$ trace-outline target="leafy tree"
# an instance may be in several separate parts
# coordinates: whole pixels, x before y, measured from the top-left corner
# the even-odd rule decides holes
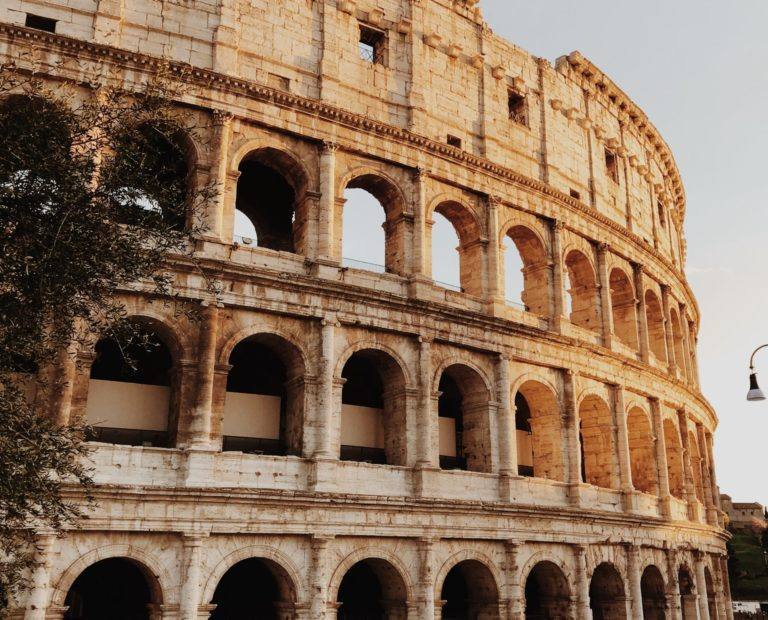
[[[36,533],[42,528],[58,532],[75,526],[83,516],[76,503],[62,495],[66,485],[79,485],[87,501],[91,501],[92,480],[86,464],[88,452],[82,420],[59,420],[51,413],[66,386],[63,373],[77,348],[106,332],[123,342],[140,339],[114,293],[136,282],[173,296],[173,280],[163,270],[170,254],[190,254],[202,204],[213,196],[210,188],[192,189],[186,139],[193,130],[169,103],[173,95],[162,76],[137,94],[106,86],[88,93],[60,86],[54,92],[37,79],[26,77],[11,63],[0,67],[0,611],[19,590],[34,562]]]

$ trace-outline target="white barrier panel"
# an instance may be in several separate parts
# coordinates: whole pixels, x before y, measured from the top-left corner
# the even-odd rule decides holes
[[[124,429],[158,431],[167,431],[170,394],[170,387],[90,379],[86,411],[86,420],[89,425]]]
[[[454,418],[439,417],[439,456],[455,457],[457,456],[456,445],[456,422]]]
[[[341,445],[384,449],[384,442],[383,412],[382,409],[343,404],[341,414]]]
[[[238,437],[268,439],[280,439],[280,418],[281,398],[276,396],[227,392],[225,401],[223,425],[223,435],[227,436]]]

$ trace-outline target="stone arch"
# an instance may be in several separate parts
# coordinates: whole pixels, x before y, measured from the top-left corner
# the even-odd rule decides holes
[[[656,293],[648,288],[645,292],[646,317],[647,319],[649,346],[651,351],[660,362],[667,362],[667,357],[665,327],[665,322],[661,303]]]
[[[300,365],[309,373],[311,370],[310,358],[306,349],[306,342],[296,338],[293,334],[281,329],[275,329],[266,325],[254,324],[239,329],[228,337],[221,346],[217,358],[217,363],[221,365],[226,365],[235,346],[250,337],[257,336],[269,336],[283,341],[295,351],[300,357]]]
[[[696,498],[702,503],[704,503],[704,499],[703,470],[702,472],[703,462],[696,433],[691,430],[688,434],[688,452],[691,468],[693,475],[693,485]]]
[[[583,481],[598,487],[611,488],[616,488],[617,473],[615,470],[613,428],[611,409],[607,403],[599,396],[595,394],[587,394],[580,399],[578,408],[581,452],[582,474]]]
[[[305,352],[295,341],[273,331],[259,331],[250,328],[240,331],[236,336],[243,336],[236,343],[234,337],[228,340],[221,353],[229,352],[225,364],[229,369],[226,379],[225,399],[220,430],[225,451],[257,451],[261,453],[277,455],[302,455],[304,446],[303,430],[306,407],[307,373]]]
[[[683,449],[678,425],[672,420],[668,418],[663,421],[663,428],[667,461],[670,493],[678,499],[684,499],[684,480]]]
[[[565,275],[567,276],[566,291],[570,299],[570,321],[579,327],[595,331],[600,331],[598,291],[596,273],[593,263],[580,249],[573,248],[566,251],[564,257]]]
[[[440,449],[440,457],[441,467],[449,469],[457,468],[481,472],[491,473],[494,468],[491,410],[491,391],[489,380],[477,366],[463,360],[453,359],[445,361],[440,365],[433,384],[438,388],[438,418],[445,420],[439,423],[443,426]],[[450,452],[452,447],[455,453]]]
[[[345,557],[334,570],[329,583],[328,592],[328,601],[338,601],[339,592],[345,577],[349,571],[362,562],[366,563],[379,580],[385,594],[394,595],[393,599],[398,603],[387,613],[383,617],[387,620],[405,620],[406,605],[413,600],[413,586],[407,569],[400,558],[395,554],[383,549],[375,547],[365,547],[354,551]]]
[[[441,566],[437,573],[435,581],[435,601],[444,601],[441,616],[446,619],[476,617],[490,620],[499,618],[499,609],[501,596],[500,585],[504,583],[503,576],[491,559],[480,553],[465,549],[449,557]]]
[[[374,343],[358,342],[348,348],[339,359],[336,376],[343,384],[341,395],[340,454],[342,460],[365,461],[395,465],[406,465],[408,460],[407,405],[409,377],[407,367],[401,357],[389,347]]]
[[[410,209],[404,193],[397,181],[381,170],[368,166],[360,166],[349,171],[341,178],[336,195],[341,198],[337,201],[334,222],[336,229],[334,233],[338,256],[342,257],[342,251],[345,205],[346,200],[342,198],[346,190],[355,189],[363,190],[377,200],[383,211],[384,249],[384,267],[387,272],[403,275],[407,273],[410,263],[407,222],[403,216]]]
[[[666,604],[666,587],[661,570],[653,564],[649,564],[644,569],[641,576],[641,585],[642,607],[643,617],[647,620],[665,620],[666,616],[665,612]]]
[[[522,455],[530,455],[532,476],[565,482],[564,456],[562,447],[563,425],[557,392],[552,385],[533,374],[526,374],[515,382],[512,392],[516,408],[518,455],[519,464]],[[521,426],[519,418],[523,405],[528,409],[529,417],[530,446],[526,446],[526,438],[521,436]]]
[[[637,318],[637,305],[634,287],[631,280],[624,270],[615,266],[610,272],[609,279],[611,306],[615,335],[623,344],[635,350],[639,349]]]
[[[658,483],[654,445],[653,426],[649,415],[642,407],[635,405],[630,405],[627,416],[627,425],[632,481],[635,489],[644,493],[658,494]]]
[[[525,620],[544,620],[548,618],[571,618],[571,590],[566,570],[562,564],[552,559],[544,559],[540,554],[530,559],[521,575],[526,576],[522,580],[525,604]]]
[[[250,547],[231,554],[222,560],[214,571],[216,578],[209,577],[205,590],[203,602],[215,606],[210,616],[212,620],[219,618],[240,617],[242,613],[254,614],[258,617],[270,620],[289,620],[294,617],[299,600],[299,581],[295,570],[288,561],[274,550]],[[268,553],[261,554],[262,549]]]
[[[717,605],[715,584],[712,573],[709,566],[705,566],[704,569],[705,584],[706,590],[706,602],[710,620],[715,620],[718,618],[717,609]]]
[[[542,238],[537,231],[530,227],[519,223],[510,223],[502,237],[511,240],[514,246],[514,251],[507,248],[504,252],[516,251],[522,263],[523,289],[521,297],[526,310],[542,316],[549,316],[551,312],[550,296],[551,278],[550,260],[546,242]],[[506,291],[506,298],[511,299],[510,291]]]
[[[309,217],[307,195],[309,176],[301,160],[283,147],[260,144],[247,152],[238,152],[238,174],[234,208],[250,221],[256,233],[256,243],[259,247],[302,254],[307,250],[307,227]]]
[[[134,562],[141,570],[147,580],[153,603],[160,604],[167,604],[171,602],[168,598],[173,589],[174,579],[171,573],[161,560],[149,553],[128,544],[116,544],[97,548],[85,553],[63,570],[51,592],[50,607],[63,607],[68,593],[78,577],[89,567],[103,560],[114,559],[124,559]]]
[[[390,357],[398,366],[406,382],[406,387],[410,388],[414,386],[415,382],[412,370],[401,353],[393,347],[381,342],[371,339],[365,339],[354,342],[345,348],[337,358],[334,369],[334,379],[341,379],[344,366],[351,356],[360,351],[369,349],[380,351]]]
[[[608,562],[602,562],[593,571],[589,586],[590,606],[594,620],[621,620],[627,618],[626,595],[623,578],[615,566]]]
[[[452,225],[459,239],[459,246],[457,250],[459,254],[460,282],[462,291],[477,297],[483,297],[485,290],[485,264],[486,242],[484,235],[484,228],[475,210],[468,206],[464,201],[446,196],[441,196],[432,201],[427,217],[428,241],[427,246],[430,250],[429,255],[433,255],[431,226],[434,213],[440,214]]]
[[[300,573],[290,558],[276,548],[262,545],[257,545],[238,549],[223,557],[210,572],[204,582],[202,589],[202,601],[210,601],[213,597],[216,588],[224,575],[230,569],[241,561],[253,558],[269,560],[280,567],[290,579],[297,604],[304,603],[308,597]]]

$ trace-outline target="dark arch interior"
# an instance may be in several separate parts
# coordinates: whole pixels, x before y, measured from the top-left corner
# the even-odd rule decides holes
[[[590,596],[590,605],[594,620],[620,620],[626,618],[626,610],[624,586],[620,575],[612,565],[603,563],[596,568],[591,579],[589,592]]]
[[[216,588],[211,603],[216,605],[210,616],[210,620],[244,620],[255,618],[262,620],[280,620],[285,617],[281,614],[292,607],[294,598],[290,579],[278,565],[271,561],[258,558],[249,558],[234,565],[225,573]]]
[[[464,620],[472,618],[498,618],[498,593],[493,576],[488,568],[476,560],[466,560],[455,565],[446,575],[441,591],[441,598],[444,602],[441,613],[442,620]]]
[[[467,469],[467,461],[463,447],[463,417],[462,413],[463,395],[455,379],[445,371],[440,378],[439,386],[438,413],[439,417],[446,418],[454,420],[455,426],[456,456],[440,455],[440,467],[444,469]]]
[[[252,223],[256,231],[258,247],[290,252],[295,252],[293,230],[296,213],[296,196],[293,188],[282,174],[275,169],[254,158],[247,158],[239,166],[240,175],[237,186],[236,209],[244,214]]]
[[[342,371],[342,376],[345,380],[342,390],[342,403],[346,405],[352,405],[383,410],[385,406],[384,397],[384,383],[374,355],[361,351],[352,355],[346,363]],[[387,464],[386,449],[366,446],[341,445],[341,460],[370,462],[380,464]]]
[[[279,438],[245,437],[224,435],[223,440],[223,451],[255,452],[274,455],[284,455],[286,451],[286,410],[288,399],[286,385],[288,372],[282,357],[268,344],[254,337],[244,340],[237,344],[230,355],[229,362],[231,366],[227,378],[226,392],[275,396],[280,397],[280,425]]]
[[[643,614],[646,620],[665,620],[665,585],[660,570],[655,566],[648,566],[644,571],[641,578],[641,587]]]
[[[695,595],[694,583],[690,572],[685,567],[681,567],[678,572],[678,579],[680,598],[682,616],[683,620],[691,620],[698,617],[697,601]]]
[[[518,473],[523,476],[534,477],[532,431],[531,420],[531,410],[528,402],[522,392],[518,391],[515,396],[515,406],[516,410],[515,415],[516,429],[518,436]],[[521,439],[527,436],[527,443],[521,444]],[[521,453],[522,449],[526,449],[526,453]],[[530,446],[529,450],[525,447]]]
[[[545,561],[536,565],[529,574],[525,584],[525,619],[530,620],[545,620],[570,617],[570,593],[566,578],[559,567],[551,562]]]
[[[150,620],[149,608],[150,604],[161,602],[152,600],[152,593],[142,569],[134,562],[125,558],[110,558],[95,563],[84,570],[77,578],[70,588],[64,601],[68,609],[64,616],[65,620]]]
[[[373,558],[360,561],[353,565],[344,576],[339,587],[337,598],[339,606],[337,617],[341,620],[405,620],[407,612],[406,603],[407,593],[402,577],[390,563],[382,559]]]

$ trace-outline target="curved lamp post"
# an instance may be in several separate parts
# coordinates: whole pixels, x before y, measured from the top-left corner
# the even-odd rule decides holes
[[[749,381],[750,387],[747,396],[747,401],[759,401],[766,400],[766,396],[760,388],[757,381],[757,374],[754,369],[754,358],[756,353],[762,349],[768,347],[768,344],[764,344],[757,348],[752,354],[750,358],[750,374]]]

